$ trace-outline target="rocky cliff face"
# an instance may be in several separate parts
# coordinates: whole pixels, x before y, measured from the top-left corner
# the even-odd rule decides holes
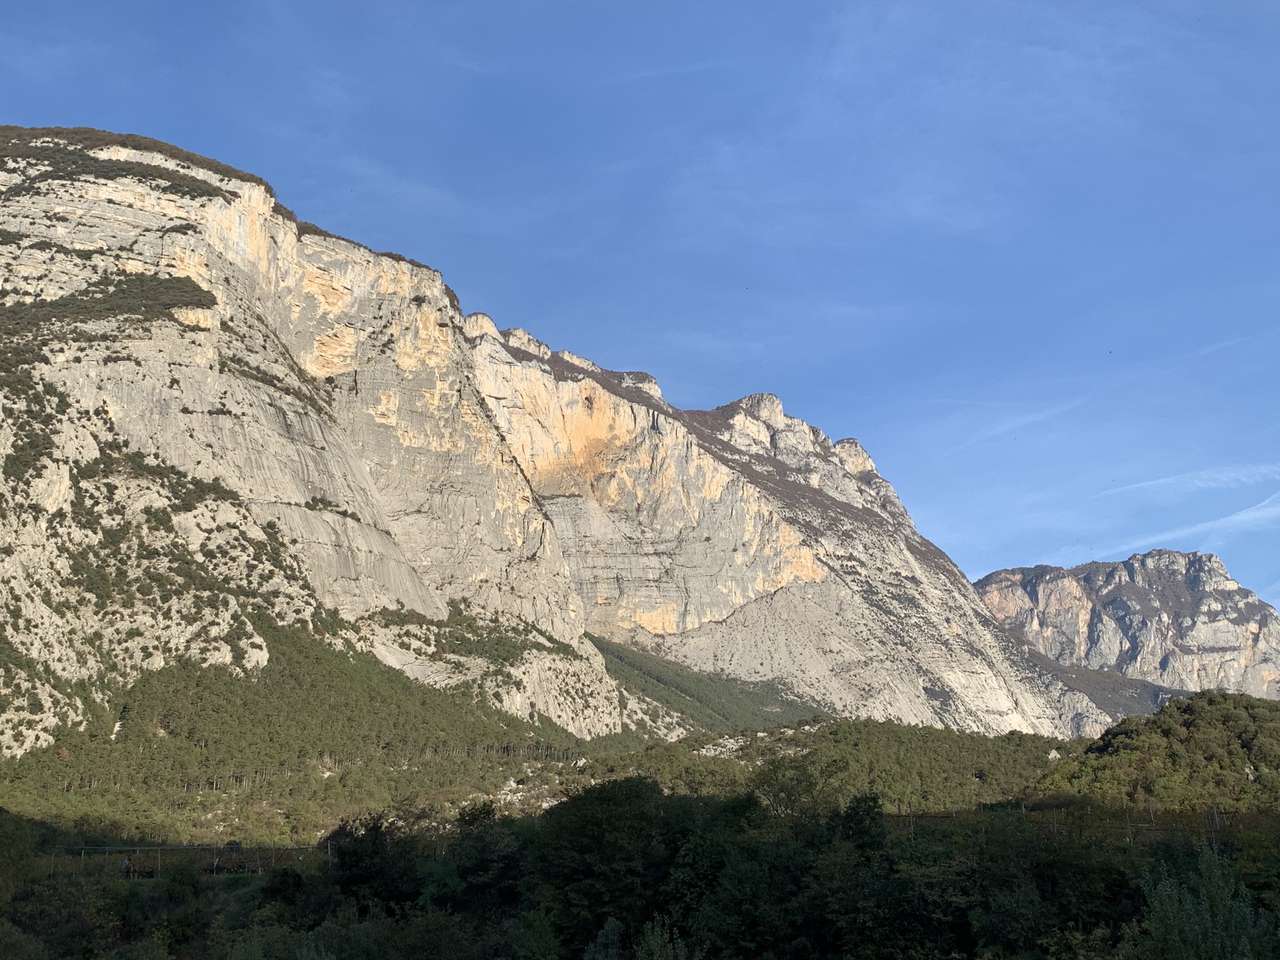
[[[2,748],[11,753],[31,746],[122,680],[180,657],[228,664],[249,674],[270,655],[269,623],[305,627],[322,640],[366,649],[427,683],[476,684],[514,714],[542,714],[587,737],[636,721],[583,631],[624,640],[703,670],[780,682],[794,694],[844,713],[984,731],[1074,732],[1098,727],[1103,712],[1020,658],[951,561],[921,535],[857,441],[832,441],[761,394],[703,413],[673,408],[647,374],[611,372],[474,313],[467,316],[435,270],[340,239],[296,221],[260,180],[156,142],[85,131],[1,129],[0,138],[0,335],[3,339],[0,433],[0,603],[5,611]]]
[[[994,616],[1037,650],[1061,664],[1112,671],[1131,677],[1186,690],[1220,689],[1280,699],[1280,619],[1275,610],[1230,577],[1220,559],[1214,555],[1158,550],[1117,563],[1091,563],[1070,569],[1039,567],[998,571],[977,582],[977,590]]]

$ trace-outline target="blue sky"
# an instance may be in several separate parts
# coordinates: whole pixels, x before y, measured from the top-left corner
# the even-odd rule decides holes
[[[1218,551],[1241,582],[1280,600],[1280,376],[1280,123],[1280,7],[1268,2],[1002,0],[824,3],[223,3],[62,2],[46,13],[33,3],[7,9],[0,31],[0,112],[6,122],[94,126],[158,136],[264,175],[299,215],[380,249],[393,249],[440,267],[465,304],[609,366],[654,372],[674,403],[700,408],[766,389],[833,436],[859,436],[926,532],[975,577],[1000,566],[1120,557],[1156,546]]]

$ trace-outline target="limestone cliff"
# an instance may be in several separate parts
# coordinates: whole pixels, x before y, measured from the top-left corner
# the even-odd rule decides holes
[[[1090,563],[1070,569],[1045,566],[997,571],[977,582],[978,592],[995,617],[1037,650],[1061,664],[1113,671],[1126,676],[1186,690],[1220,689],[1280,699],[1280,619],[1274,609],[1231,578],[1217,555],[1158,550],[1114,563]]]
[[[178,657],[230,664],[248,674],[271,653],[265,622],[306,624],[319,638],[368,650],[426,683],[477,684],[512,713],[544,715],[584,736],[620,730],[630,715],[586,629],[731,678],[777,681],[795,695],[844,713],[986,731],[1074,732],[1096,728],[1106,715],[1022,658],[950,560],[922,536],[856,440],[832,441],[762,393],[708,412],[673,408],[649,375],[613,372],[462,309],[436,270],[329,235],[292,217],[261,180],[158,142],[91,131],[0,128],[0,403],[0,603],[5,611],[2,749],[25,750],[120,680]],[[462,620],[482,641],[463,643]]]

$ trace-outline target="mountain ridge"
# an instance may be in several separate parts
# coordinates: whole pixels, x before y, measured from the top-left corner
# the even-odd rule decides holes
[[[1066,666],[1100,669],[1171,688],[1194,691],[1220,689],[1280,700],[1280,613],[1232,578],[1218,555],[1160,549],[1113,562],[1094,561],[1067,568],[1044,565],[996,571],[977,581],[974,586],[997,620],[1038,652]]]
[[[756,393],[706,412],[671,407],[649,375],[614,372],[462,308],[437,271],[314,230],[283,208],[265,182],[155,142],[89,130],[0,130],[0,265],[6,276],[0,309],[12,351],[0,441],[9,477],[0,588],[10,619],[6,752],[27,750],[113,683],[183,658],[226,663],[249,674],[271,654],[254,618],[305,624],[432,685],[475,684],[511,714],[544,716],[584,737],[618,732],[633,722],[586,631],[747,683],[776,681],[789,695],[835,713],[988,732],[1096,733],[1109,715],[1037,667],[998,629],[959,570],[915,525],[864,449],[787,415],[777,397]],[[461,602],[480,639],[469,649],[450,624]],[[21,697],[57,708],[16,709]]]

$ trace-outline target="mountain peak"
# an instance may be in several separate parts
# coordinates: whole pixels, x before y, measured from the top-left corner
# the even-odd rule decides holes
[[[1119,561],[1086,563],[1068,569],[1046,566],[995,571],[977,582],[976,589],[997,620],[1042,653],[1066,665],[1112,670],[1133,678],[1187,690],[1220,689],[1280,698],[1280,619],[1273,608],[1232,578],[1216,554],[1156,549]]]

